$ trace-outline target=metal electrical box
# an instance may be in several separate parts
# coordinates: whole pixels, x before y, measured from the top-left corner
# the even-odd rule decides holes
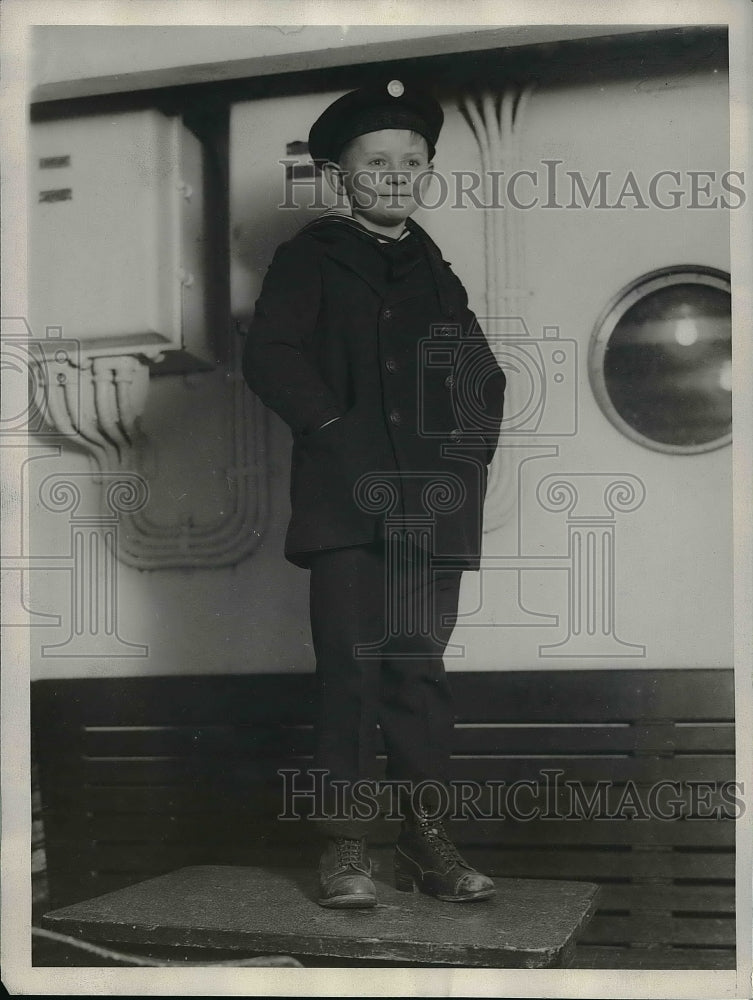
[[[203,152],[199,139],[176,117],[169,117],[154,109],[34,123],[31,128],[29,286],[30,317],[34,335],[42,339],[49,328],[77,341],[87,356],[134,354],[159,362],[154,371],[187,371],[214,367],[215,360],[206,320]]]

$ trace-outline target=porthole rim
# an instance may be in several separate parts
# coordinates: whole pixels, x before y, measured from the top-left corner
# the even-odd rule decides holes
[[[645,296],[661,288],[684,283],[699,284],[724,290],[731,296],[731,276],[729,272],[712,266],[697,264],[669,265],[647,272],[625,285],[609,302],[597,319],[590,337],[587,364],[588,375],[591,388],[600,410],[613,426],[629,439],[654,451],[680,456],[705,453],[723,448],[732,442],[732,428],[727,434],[708,442],[690,445],[680,445],[657,441],[637,430],[623,418],[612,402],[604,376],[604,358],[612,333],[627,311]]]

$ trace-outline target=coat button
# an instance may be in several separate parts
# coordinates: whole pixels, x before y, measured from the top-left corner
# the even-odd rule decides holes
[[[383,318],[387,320],[391,319],[393,315],[393,313],[391,309],[388,308],[384,310],[383,314]]]
[[[393,409],[389,414],[389,418],[390,422],[394,425],[398,425],[401,423],[402,417],[400,413],[397,409]]]
[[[389,372],[394,373],[398,370],[398,365],[394,358],[388,358],[385,362],[385,367]]]
[[[456,428],[451,431],[449,436],[452,441],[457,441],[461,440],[462,436],[462,431]]]
[[[452,389],[456,383],[455,377],[452,375],[448,375],[444,380],[444,384],[448,389]]]

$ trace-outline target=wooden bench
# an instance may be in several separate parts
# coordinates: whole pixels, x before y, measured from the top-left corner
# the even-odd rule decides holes
[[[599,909],[581,934],[571,962],[576,967],[637,968],[735,968],[734,862],[734,695],[732,670],[615,670],[605,671],[526,671],[451,674],[457,713],[452,777],[487,785],[476,806],[487,814],[495,797],[515,783],[521,813],[540,806],[534,819],[492,818],[449,825],[468,858],[496,878],[578,880],[600,884]],[[32,684],[32,730],[41,791],[50,908],[58,908],[188,866],[314,867],[319,845],[305,835],[305,824],[276,820],[282,804],[279,768],[306,767],[312,750],[313,678],[309,675],[236,675],[39,681]],[[673,799],[682,818],[629,817],[646,806],[653,786],[656,807],[671,815]],[[377,832],[376,853],[387,852],[397,824],[383,822]],[[602,794],[601,810],[620,818],[588,817],[588,798]]]

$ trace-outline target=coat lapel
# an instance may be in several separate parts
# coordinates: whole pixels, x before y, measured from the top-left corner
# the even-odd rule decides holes
[[[412,219],[406,220],[406,227],[418,237],[422,243],[431,268],[432,276],[442,312],[447,315],[452,315],[452,308],[448,292],[448,284],[446,278],[446,266],[440,250],[422,227]]]
[[[309,224],[304,231],[319,240],[326,255],[335,260],[367,283],[383,299],[387,292],[386,270],[384,258],[369,236],[360,234],[358,224],[347,218],[329,216]]]
[[[388,288],[384,261],[376,248],[370,246],[361,238],[354,236],[348,240],[326,248],[326,254],[362,279],[382,298],[386,296]]]
[[[321,242],[326,254],[366,282],[382,300],[390,296],[392,290],[385,258],[370,236],[360,231],[360,226],[348,217],[330,215],[321,217],[304,227],[304,231],[315,237]],[[420,241],[429,263],[435,287],[443,314],[448,314],[452,311],[444,271],[445,266],[441,253],[436,245],[421,226],[409,218],[405,225]]]

